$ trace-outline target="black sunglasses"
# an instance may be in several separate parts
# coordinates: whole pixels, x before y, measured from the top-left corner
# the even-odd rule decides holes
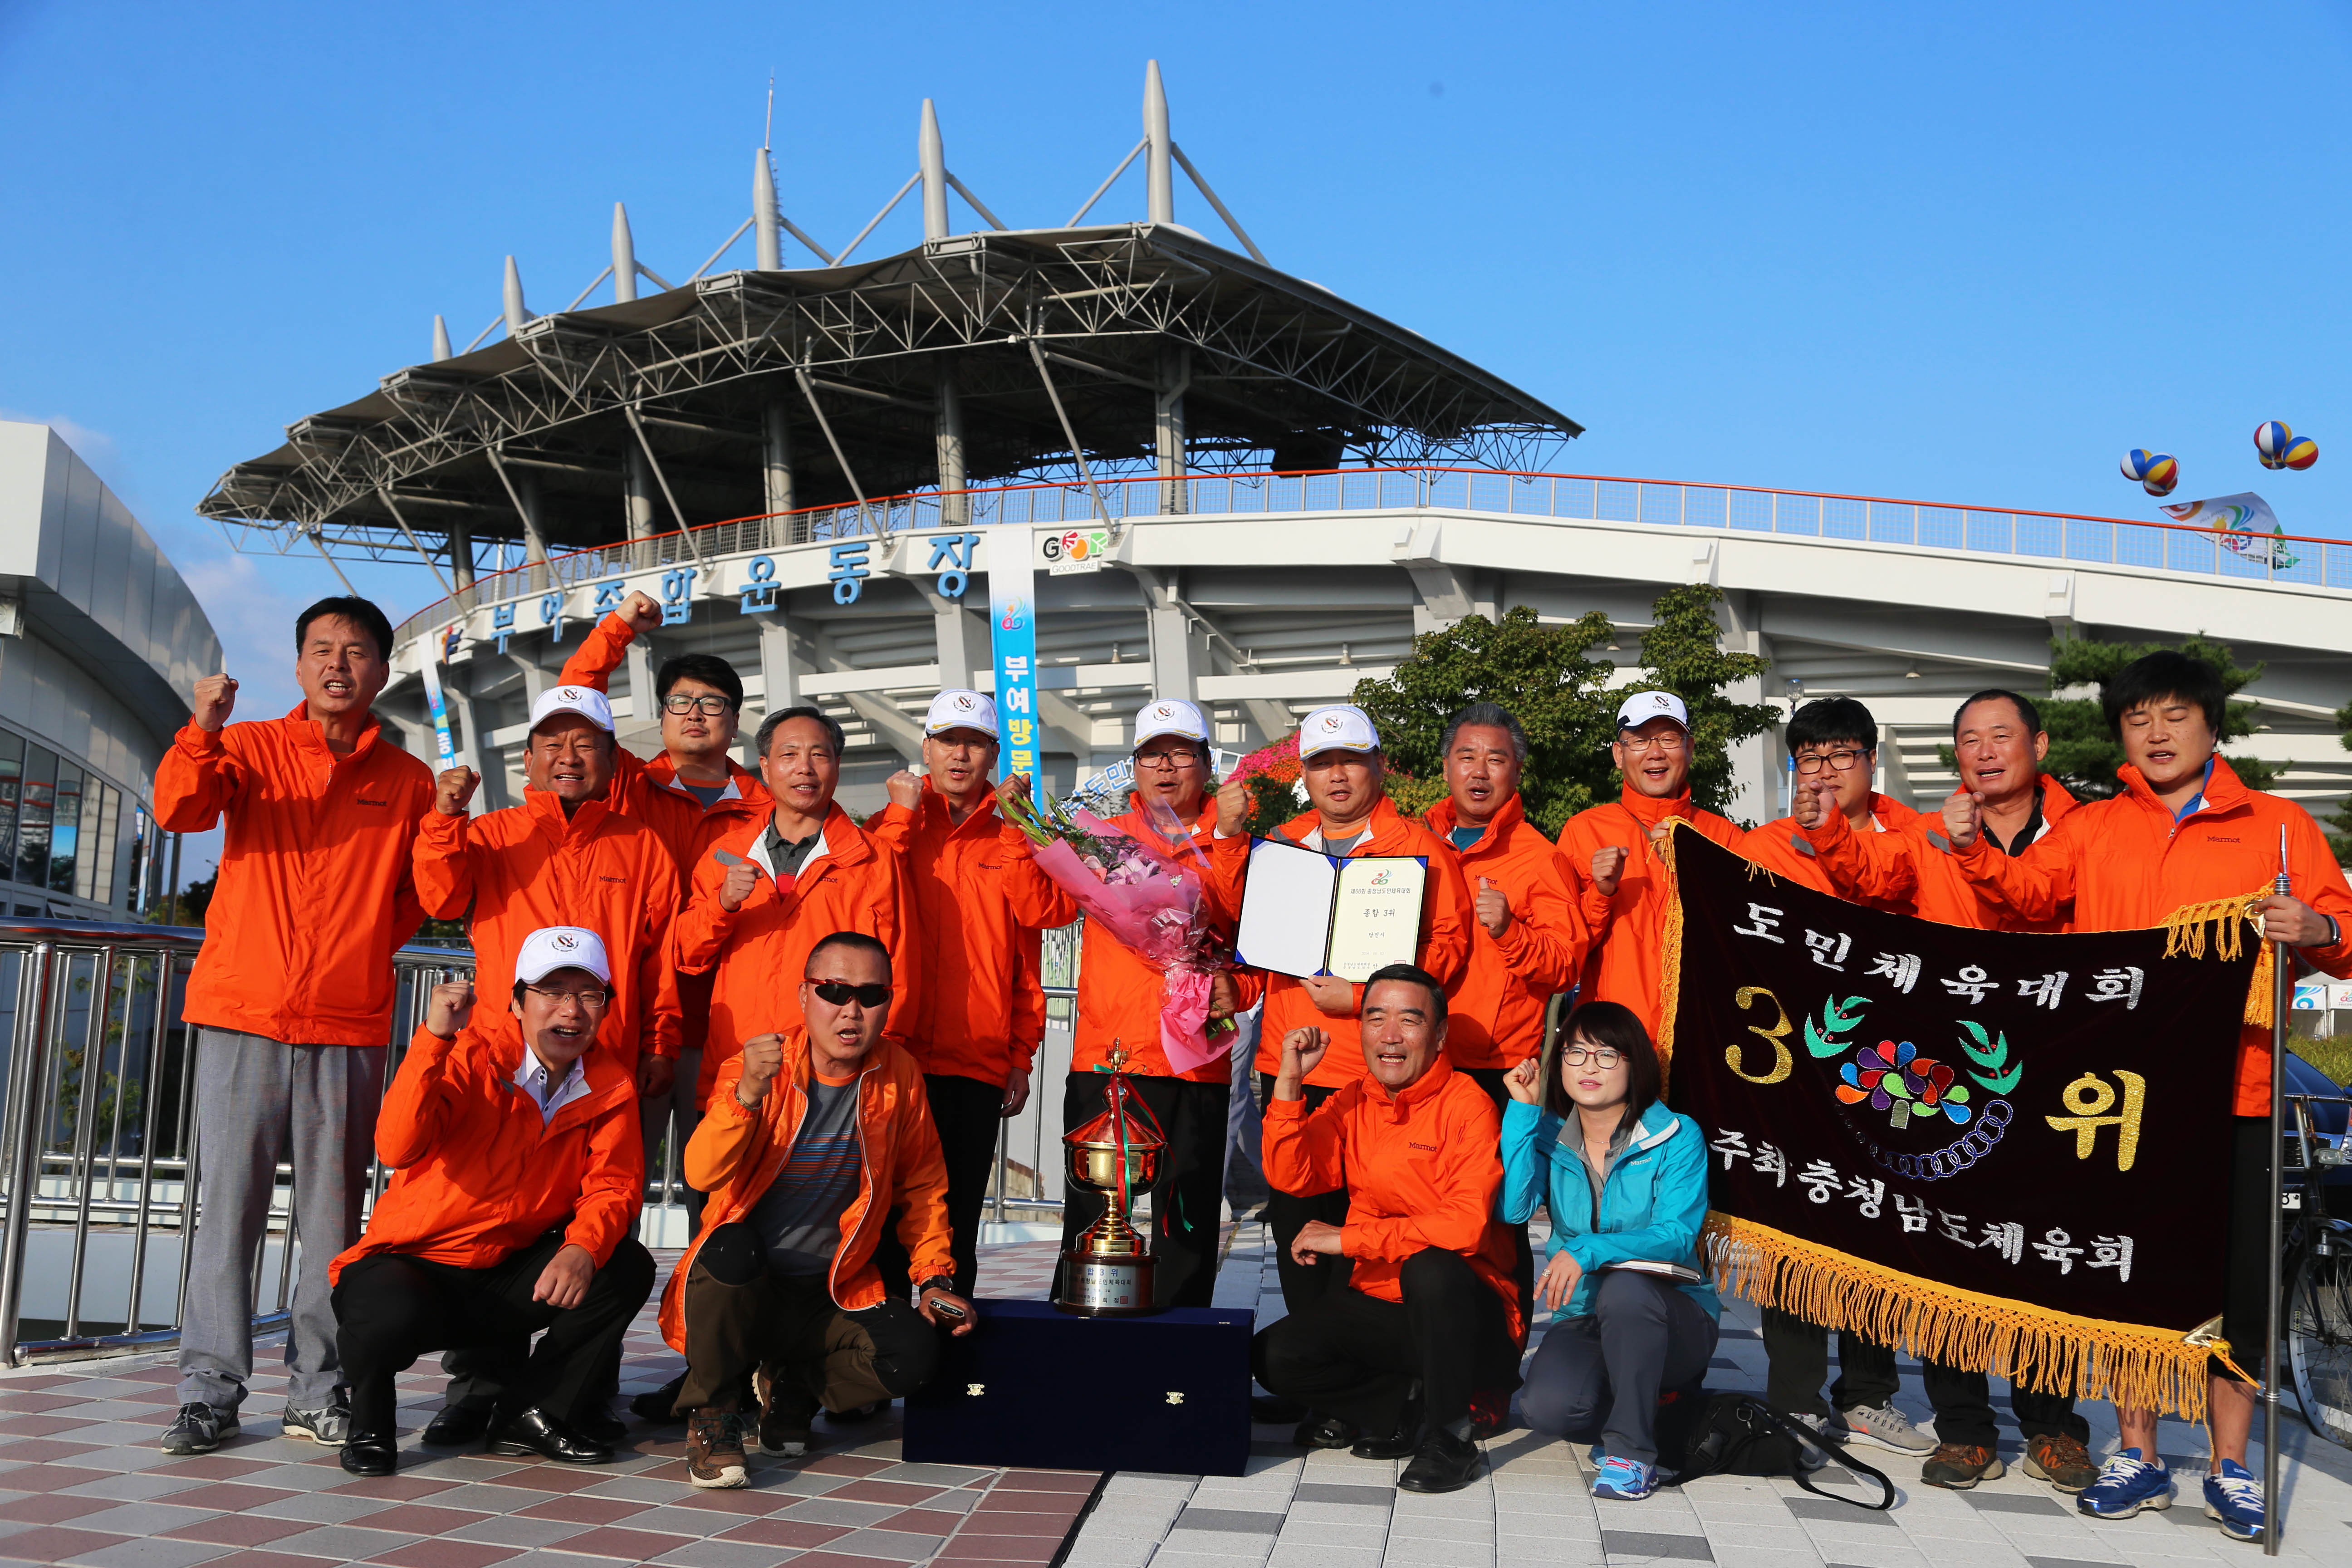
[[[891,986],[887,984],[855,984],[835,981],[811,982],[816,994],[828,1005],[842,1005],[855,999],[861,1007],[873,1008],[881,1006],[890,999]]]

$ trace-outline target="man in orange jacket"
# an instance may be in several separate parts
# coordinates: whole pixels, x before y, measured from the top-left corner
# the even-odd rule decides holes
[[[696,867],[719,840],[763,820],[771,803],[761,779],[734,762],[730,753],[739,735],[743,692],[740,678],[729,661],[707,653],[667,658],[655,674],[651,697],[657,705],[662,750],[647,761],[616,746],[614,777],[608,795],[613,809],[654,829],[676,859],[683,893],[690,894]],[[663,1158],[665,1131],[675,1129],[667,1161],[674,1166],[693,1130],[712,1071],[702,1060],[711,1003],[711,974],[707,971],[678,973],[681,1043],[676,1076],[668,1092],[640,1099],[648,1173],[656,1187],[668,1179]],[[604,691],[636,637],[651,635],[662,623],[662,605],[648,595],[635,591],[593,629],[562,667],[560,682]],[[699,1221],[702,1195],[686,1188],[689,1229]],[[637,699],[639,721],[647,717],[648,703]]]
[[[1330,1415],[1301,1426],[1298,1441],[1312,1447],[1352,1447],[1359,1458],[1412,1459],[1396,1484],[1405,1491],[1456,1491],[1478,1477],[1484,1462],[1471,1434],[1473,1389],[1514,1387],[1526,1326],[1517,1305],[1507,1228],[1493,1216],[1502,1177],[1498,1113],[1477,1086],[1454,1069],[1444,1050],[1448,1015],[1443,987],[1429,973],[1402,963],[1378,970],[1367,982],[1359,1037],[1366,1071],[1311,1111],[1303,1087],[1335,1044],[1330,1030],[1308,1025],[1286,1032],[1264,1131],[1268,1179],[1287,1191],[1309,1193],[1348,1184],[1352,1203],[1344,1226],[1310,1220],[1285,1248],[1302,1264],[1335,1270],[1346,1259],[1353,1268],[1335,1288],[1258,1333],[1253,1346],[1255,1376],[1275,1394]]]
[[[1429,861],[1416,951],[1419,965],[1449,987],[1459,982],[1467,966],[1474,911],[1458,864],[1433,833],[1399,814],[1384,794],[1385,763],[1375,727],[1362,709],[1340,703],[1309,711],[1300,726],[1298,746],[1310,808],[1276,830],[1283,837],[1333,857],[1420,856]],[[1304,1089],[1309,1110],[1364,1074],[1357,1034],[1363,988],[1334,976],[1299,978],[1269,975],[1257,1058],[1259,1097],[1270,1097],[1283,1059],[1281,1041],[1293,1030],[1310,1026],[1326,1030],[1339,1048],[1319,1055]],[[1337,1269],[1309,1268],[1293,1256],[1292,1240],[1307,1224],[1344,1225],[1349,1215],[1349,1192],[1343,1184],[1295,1192],[1276,1179],[1269,1161],[1265,1221],[1278,1250],[1278,1272],[1287,1310],[1296,1312],[1339,1284]],[[1237,775],[1221,785],[1215,845],[1222,873],[1237,889],[1244,886],[1250,846],[1248,794]]]
[[[1213,1304],[1233,1065],[1223,1056],[1178,1073],[1161,1045],[1160,1015],[1166,994],[1162,973],[1096,921],[1084,927],[1072,1063],[1064,1086],[1064,1129],[1073,1131],[1102,1114],[1104,1083],[1114,1047],[1122,1053],[1123,1068],[1169,1142],[1150,1189],[1157,1305],[1206,1307]],[[1108,823],[1202,879],[1205,914],[1215,940],[1230,945],[1234,911],[1230,888],[1209,866],[1218,810],[1209,790],[1212,760],[1207,722],[1194,703],[1165,698],[1145,704],[1134,720],[1135,807]],[[1255,977],[1220,973],[1212,978],[1209,1016],[1213,1026],[1255,1003],[1259,986]],[[1102,1215],[1106,1201],[1091,1192],[1071,1192],[1064,1205],[1066,1251]],[[1190,851],[1160,831],[1171,821],[1191,837]],[[1171,815],[1159,817],[1153,801]],[[1016,854],[1030,855],[1026,839]]]
[[[178,834],[226,826],[205,943],[187,984],[183,1017],[197,1029],[194,1101],[204,1149],[201,1215],[190,1261],[178,1360],[180,1409],[161,1444],[167,1454],[203,1454],[239,1432],[238,1411],[252,1373],[253,1258],[262,1237],[279,1162],[295,1170],[295,1220],[307,1243],[291,1303],[284,1435],[339,1445],[348,1434],[326,1262],[355,1238],[395,995],[392,954],[415,932],[424,914],[411,882],[410,847],[433,795],[430,770],[386,740],[369,706],[388,679],[391,626],[374,604],[354,597],[320,600],[297,619],[295,675],[304,700],[283,719],[229,723],[237,681],[219,673],[195,683],[192,717],[163,758],[154,784],[158,825]]]
[[[939,693],[927,713],[922,752],[929,777],[900,771],[887,781],[890,805],[868,824],[875,839],[901,858],[911,910],[898,958],[899,994],[891,1031],[921,1065],[947,1171],[958,1292],[973,1289],[979,1225],[1003,1118],[1018,1115],[1030,1097],[1033,1058],[1045,1031],[1040,931],[1076,919],[1076,910],[1024,853],[1028,840],[998,811],[996,794],[1026,785],[1022,775],[991,785],[998,752],[998,718],[992,700],[978,691],[952,689]],[[885,1268],[900,1266],[885,1238]]]
[[[1654,1040],[1661,1022],[1662,953],[1667,916],[1675,896],[1670,870],[1656,846],[1670,818],[1681,818],[1717,844],[1737,847],[1743,832],[1736,824],[1694,805],[1688,780],[1693,751],[1686,704],[1671,691],[1639,691],[1621,702],[1612,754],[1623,780],[1619,801],[1589,808],[1570,819],[1560,835],[1559,849],[1591,938],[1579,991],[1580,1001],[1613,1001],[1634,1012]]]
[[[937,1331],[969,1334],[975,1320],[971,1303],[951,1289],[946,1176],[920,1072],[910,1056],[883,1037],[892,998],[890,955],[872,935],[845,931],[824,938],[808,954],[798,993],[803,1025],[786,1036],[759,1035],[726,1063],[687,1156],[690,1181],[711,1194],[709,1223],[671,1276],[661,1310],[664,1336],[689,1363],[677,1409],[688,1415],[688,1479],[696,1488],[742,1487],[747,1477],[738,1388],[755,1365],[769,1372],[758,1436],[763,1452],[790,1458],[805,1452],[819,1405],[837,1412],[903,1396],[927,1382],[938,1362]],[[875,1246],[894,1211],[907,1273],[886,1282]],[[910,1283],[919,1305],[905,1305]]]
[[[340,1348],[352,1389],[352,1422],[341,1468],[357,1476],[391,1476],[396,1468],[394,1377],[425,1351],[460,1345],[494,1345],[546,1330],[490,1429],[488,1451],[582,1464],[610,1462],[614,1451],[576,1429],[573,1417],[652,1289],[653,1259],[629,1235],[644,1178],[629,1077],[593,1046],[613,990],[604,944],[594,931],[559,926],[532,932],[521,945],[509,1009],[473,1022],[474,989],[465,981],[440,985],[384,1101],[376,1133],[381,1159],[397,1171],[376,1205],[365,1236],[331,1262]]]
[[[2352,891],[2319,826],[2294,802],[2246,787],[2218,752],[2230,696],[2218,670],[2189,655],[2166,650],[2136,660],[2105,683],[2102,708],[2126,756],[2116,796],[2079,805],[2021,857],[2008,856],[1986,841],[1981,801],[1958,791],[1944,806],[1945,832],[1962,865],[2000,907],[2030,922],[2070,915],[2074,931],[2111,931],[2158,926],[2180,907],[2262,894],[2284,870],[2292,891],[2264,894],[2254,905],[2267,940],[2298,949],[2302,963],[2335,976],[2352,974]],[[2240,1365],[2260,1376],[2268,1258],[2273,1058],[2268,1027],[2246,1025],[2236,1038],[2235,1126],[2229,1155],[2229,1228],[2222,1332]],[[2245,1463],[2255,1400],[2251,1387],[2218,1361],[2210,1367],[2213,1468],[2205,1484],[2206,1510],[2237,1539],[2254,1540],[2262,1531],[2266,1500]],[[2123,1518],[2171,1502],[2171,1481],[2158,1451],[2154,1410],[2118,1410],[2122,1446],[2077,1503],[2092,1518]],[[2104,983],[2129,1004],[2137,994],[2117,975]],[[2181,1151],[2184,1159],[2220,1152]]]
[[[1843,735],[1799,752],[1799,767],[1816,764],[1800,778],[1791,813],[1814,856],[1805,871],[1818,870],[1837,896],[1883,910],[1974,929],[2063,929],[2063,921],[2027,923],[2001,918],[1950,851],[1940,817],[1908,816],[1885,831],[1862,832],[1859,824],[1882,821],[1868,806],[1884,798],[1867,795],[1868,762],[1846,773],[1819,763],[1820,754],[1859,744]],[[2011,692],[1990,690],[1969,698],[1954,714],[1955,746],[1963,788],[2000,804],[2003,851],[2021,854],[2075,804],[2063,784],[2038,773],[2049,742],[2032,700]],[[1924,1484],[1963,1490],[2006,1473],[1986,1373],[1930,1362],[1922,1363],[1922,1386],[1935,1412],[1934,1447],[1923,1463]],[[2070,1396],[2036,1391],[2021,1376],[2013,1382],[2012,1412],[2025,1444],[2024,1468],[2065,1492],[2079,1492],[2098,1478],[2086,1448],[2088,1428]],[[1826,1335],[1801,1324],[1801,1348],[1785,1322],[1773,1323],[1769,1344],[1787,1394],[1815,1395],[1826,1373]],[[1891,1352],[1847,1340],[1841,1386],[1874,1377],[1892,1394]],[[1841,1413],[1847,1436],[1916,1453],[1917,1444],[1889,1443],[1877,1430],[1884,1417],[1864,1394],[1852,1415]],[[1843,730],[1876,733],[1864,718],[1846,721]],[[1852,813],[1841,805],[1850,795],[1859,804]]]

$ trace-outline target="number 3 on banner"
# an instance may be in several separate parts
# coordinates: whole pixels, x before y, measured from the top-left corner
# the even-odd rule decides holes
[[[1726,1061],[1730,1069],[1744,1080],[1761,1085],[1773,1085],[1790,1078],[1794,1059],[1785,1040],[1793,1026],[1783,1006],[1769,988],[1744,985],[1735,993],[1735,1003],[1743,1010],[1749,1009],[1759,995],[1771,1001],[1778,1015],[1778,1023],[1769,1028],[1749,1025],[1748,1031],[1764,1039],[1775,1051],[1774,1065],[1769,1073],[1761,1076],[1746,1073],[1741,1064],[1741,1047],[1736,1043],[1726,1047]]]

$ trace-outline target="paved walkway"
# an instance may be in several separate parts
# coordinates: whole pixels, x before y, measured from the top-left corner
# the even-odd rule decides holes
[[[404,1467],[388,1481],[345,1477],[331,1452],[277,1436],[283,1384],[264,1361],[242,1436],[211,1456],[172,1460],[153,1446],[175,1403],[167,1356],[0,1373],[0,1560],[152,1568],[215,1562],[241,1568],[308,1568],[356,1561],[419,1568],[587,1568],[620,1561],[704,1568],[888,1568],[915,1563],[1048,1563],[1066,1547],[1071,1568],[1376,1568],[1715,1563],[1743,1568],[2076,1568],[2079,1564],[2252,1563],[2260,1550],[2225,1540],[2197,1504],[2204,1434],[2168,1422],[2164,1438],[2184,1496],[2169,1513],[2096,1526],[2022,1472],[1961,1495],[1917,1486],[1916,1461],[1883,1456],[1902,1493],[1892,1514],[1867,1513],[1806,1495],[1790,1482],[1718,1477],[1634,1504],[1594,1505],[1582,1449],[1513,1429],[1486,1444],[1491,1475],[1460,1494],[1423,1499],[1395,1491],[1396,1465],[1290,1449],[1282,1430],[1260,1428],[1249,1475],[1238,1479],[1114,1474],[1087,1513],[1097,1476],[902,1464],[895,1419],[818,1431],[825,1451],[800,1461],[753,1458],[751,1488],[699,1494],[682,1485],[678,1433],[634,1443],[614,1466],[590,1469],[419,1450],[413,1436],[439,1405],[437,1371],[428,1363],[403,1378]],[[2339,1565],[2352,1561],[2352,1455],[2316,1439],[2292,1422],[2288,1560]],[[1219,1279],[1219,1304],[1281,1313],[1273,1266],[1258,1226],[1242,1226]],[[984,1296],[1042,1298],[1055,1247],[1045,1242],[984,1251]],[[1760,1389],[1764,1373],[1752,1310],[1734,1305],[1712,1383]],[[654,1331],[651,1307],[632,1331],[623,1391],[657,1386],[678,1364]],[[2094,1411],[2094,1448],[2112,1449],[2114,1428]],[[1900,1402],[1924,1421],[1915,1370]]]

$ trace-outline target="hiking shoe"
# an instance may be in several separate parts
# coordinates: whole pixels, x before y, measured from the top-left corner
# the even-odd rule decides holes
[[[813,1439],[812,1426],[821,1407],[820,1401],[796,1377],[762,1378],[766,1387],[757,1432],[761,1450],[771,1457],[797,1458],[807,1454]]]
[[[2098,1479],[2099,1468],[2093,1463],[2084,1444],[2072,1436],[2042,1435],[2027,1439],[2022,1464],[2027,1475],[2048,1481],[2060,1492],[2079,1493]]]
[[[2094,1518],[2116,1520],[2131,1518],[2146,1509],[2164,1510],[2173,1502],[2173,1486],[2168,1470],[2161,1462],[2144,1459],[2137,1447],[2125,1447],[2106,1461],[2095,1481],[2077,1497],[2078,1511]]]
[[[1949,1443],[1938,1445],[1922,1467],[1922,1484],[1957,1490],[1969,1489],[1980,1481],[2000,1479],[2007,1468],[1992,1447]]]
[[[2244,1465],[2224,1458],[2218,1472],[2207,1475],[2203,1484],[2204,1515],[2218,1521],[2225,1533],[2233,1539],[2252,1542],[2263,1535],[2265,1513],[2263,1489]]]
[[[303,1412],[289,1405],[283,1410],[282,1418],[282,1436],[308,1440],[330,1446],[341,1447],[350,1439],[352,1417],[347,1402],[339,1393],[325,1409]]]
[[[1858,1405],[1845,1408],[1839,1413],[1847,1430],[1843,1434],[1846,1441],[1869,1444],[1901,1455],[1924,1456],[1932,1453],[1937,1446],[1936,1440],[1919,1429],[1891,1403],[1878,1406]]]
[[[1599,1470],[1591,1485],[1591,1495],[1598,1500],[1641,1500],[1651,1496],[1656,1485],[1656,1471],[1654,1466],[1618,1456],[1607,1456],[1601,1460]]]
[[[741,1418],[739,1413],[707,1406],[695,1409],[687,1419],[688,1431],[686,1460],[689,1485],[698,1489],[741,1488],[747,1484],[748,1463],[741,1437]]]
[[[184,1456],[212,1452],[224,1440],[240,1435],[238,1417],[235,1412],[220,1413],[203,1402],[182,1404],[173,1424],[162,1436],[160,1449],[167,1455]]]

